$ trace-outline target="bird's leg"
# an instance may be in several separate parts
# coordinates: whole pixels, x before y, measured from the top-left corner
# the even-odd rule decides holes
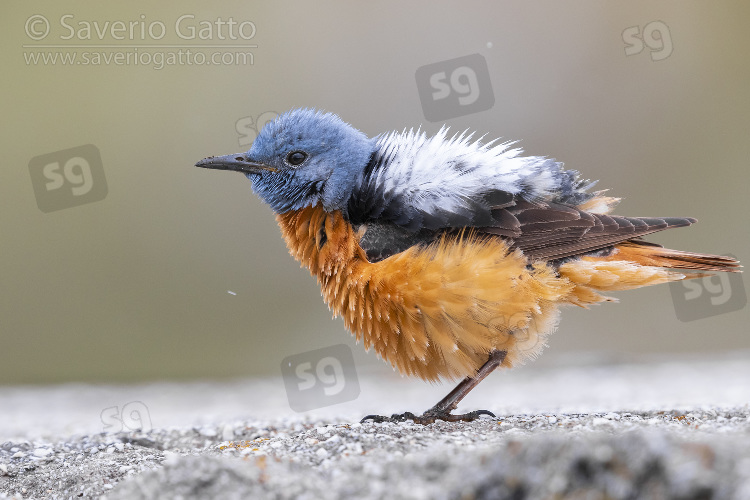
[[[418,417],[409,411],[402,414],[395,414],[390,417],[375,415],[369,415],[363,418],[362,422],[369,420],[376,422],[401,422],[409,420],[425,425],[440,420],[453,422],[460,421],[472,421],[483,415],[495,416],[492,412],[485,410],[479,410],[463,414],[455,415],[451,413],[465,396],[504,361],[508,352],[495,350],[490,353],[488,361],[481,367],[473,377],[467,377],[458,384],[450,393],[422,415]]]

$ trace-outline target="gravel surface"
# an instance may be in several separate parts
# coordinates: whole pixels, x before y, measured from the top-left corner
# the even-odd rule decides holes
[[[745,354],[720,359],[620,364],[575,364],[518,370],[493,376],[477,395],[471,395],[461,409],[490,408],[499,416],[470,423],[438,423],[430,425],[357,423],[358,416],[375,411],[416,410],[430,406],[448,387],[432,387],[380,373],[360,374],[361,396],[355,401],[302,414],[290,411],[281,380],[247,380],[222,383],[154,384],[135,386],[75,386],[0,388],[0,498],[299,498],[530,498],[685,499],[750,498],[750,357]],[[143,431],[112,428],[111,409],[128,410],[147,428]]]

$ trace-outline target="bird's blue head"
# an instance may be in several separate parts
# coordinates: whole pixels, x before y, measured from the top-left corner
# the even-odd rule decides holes
[[[243,172],[252,182],[253,190],[279,214],[321,203],[326,211],[345,210],[353,190],[362,182],[363,173],[375,148],[375,142],[333,114],[307,109],[294,109],[281,115],[263,128],[249,150],[245,153],[207,158],[195,164],[200,167]]]

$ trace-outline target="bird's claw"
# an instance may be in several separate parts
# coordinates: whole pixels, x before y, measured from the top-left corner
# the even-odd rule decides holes
[[[360,421],[363,423],[369,420],[375,423],[391,422],[392,423],[399,423],[411,420],[415,423],[425,425],[434,423],[438,420],[449,422],[470,422],[475,420],[484,415],[496,418],[495,414],[487,410],[478,410],[463,414],[452,414],[446,411],[437,411],[429,410],[420,416],[418,416],[410,412],[405,412],[401,414],[394,414],[390,417],[378,415],[367,415]]]

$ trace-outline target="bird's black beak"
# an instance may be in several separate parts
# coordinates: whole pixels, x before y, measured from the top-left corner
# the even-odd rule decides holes
[[[214,156],[206,158],[196,163],[195,166],[197,167],[221,170],[229,170],[247,173],[260,173],[265,170],[274,172],[278,171],[276,168],[246,159],[241,153],[222,156]]]

